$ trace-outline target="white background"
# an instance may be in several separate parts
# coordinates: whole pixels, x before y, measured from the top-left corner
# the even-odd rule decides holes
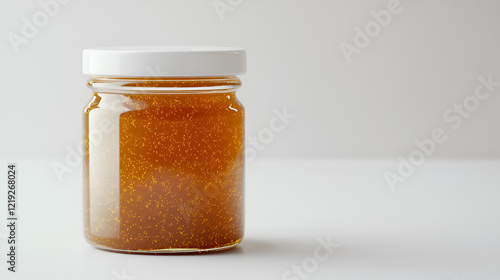
[[[0,227],[0,274],[3,279],[120,279],[112,272],[123,270],[135,279],[182,278],[235,279],[243,273],[245,279],[281,279],[284,272],[312,255],[317,244],[316,239],[331,236],[342,246],[309,275],[311,279],[499,279],[500,241],[499,177],[500,135],[500,87],[471,113],[456,130],[443,118],[443,114],[472,96],[481,76],[500,81],[500,1],[462,1],[400,0],[402,10],[348,62],[340,47],[341,42],[354,44],[355,28],[363,28],[375,19],[371,13],[387,8],[389,0],[356,1],[312,0],[233,0],[234,7],[220,18],[211,0],[170,1],[94,0],[73,0],[59,6],[59,10],[16,52],[9,39],[12,33],[21,35],[25,17],[29,21],[43,10],[37,1],[0,1],[0,171],[10,162],[18,162],[20,171],[20,273],[15,277],[4,270],[5,226]],[[81,72],[81,51],[87,47],[115,45],[212,45],[244,47],[248,54],[248,73],[242,76],[243,84],[237,95],[246,107],[247,137],[258,137],[275,116],[272,110],[286,111],[297,116],[247,164],[247,226],[245,242],[231,253],[200,256],[175,256],[159,257],[115,254],[94,250],[83,241],[81,226],[81,165],[77,162],[59,181],[52,167],[54,162],[65,164],[81,139],[82,109],[90,99],[90,92],[85,86],[87,78]],[[430,158],[392,192],[384,177],[386,171],[397,172],[398,156],[406,158],[416,149],[415,140],[429,138],[435,128],[443,128],[448,141],[437,145]],[[5,209],[5,192],[2,186],[0,209]]]
[[[21,44],[17,54],[8,39],[9,31],[20,35],[24,17],[31,19],[41,8],[36,1],[2,1],[0,5],[1,34],[0,47],[2,83],[0,113],[0,154],[7,158],[30,157],[64,159],[66,146],[74,147],[81,136],[82,107],[89,101],[90,93],[85,84],[87,77],[81,74],[81,52],[85,47],[123,45],[215,45],[244,47],[248,52],[248,74],[242,77],[244,84],[238,95],[247,110],[247,136],[257,136],[260,130],[269,126],[273,109],[283,110],[283,106],[298,117],[283,132],[276,134],[274,140],[257,156],[264,158],[395,157],[408,154],[414,147],[414,140],[429,137],[433,128],[450,126],[443,121],[443,112],[473,93],[479,76],[492,74],[494,79],[500,80],[500,36],[498,32],[500,1],[417,1],[401,0],[401,9],[360,54],[352,55],[352,62],[348,64],[339,46],[343,42],[353,44],[356,26],[362,29],[374,18],[369,12],[387,9],[388,0],[372,1],[295,0],[269,1],[243,1],[220,20],[211,0],[169,1],[93,0],[81,1],[73,0],[66,4],[25,44]],[[450,132],[450,140],[439,148],[434,157],[500,157],[500,130],[497,125],[500,118],[500,99],[497,94],[484,101],[458,130]]]

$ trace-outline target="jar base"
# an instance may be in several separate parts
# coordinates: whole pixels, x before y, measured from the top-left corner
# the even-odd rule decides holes
[[[97,245],[89,242],[93,247],[101,250],[118,253],[139,254],[155,254],[153,255],[162,254],[205,254],[212,253],[229,250],[234,248],[240,244],[242,240],[238,240],[238,241],[230,245],[225,246],[206,249],[194,248],[168,248],[164,249],[144,250],[128,250],[116,249]]]

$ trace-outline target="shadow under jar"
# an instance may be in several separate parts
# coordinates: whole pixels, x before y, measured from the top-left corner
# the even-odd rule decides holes
[[[84,73],[94,76],[87,82],[94,94],[84,111],[84,224],[85,236],[88,242],[98,248],[116,251],[143,253],[163,253],[208,252],[232,248],[242,242],[244,227],[244,111],[235,94],[242,82],[234,75],[245,73],[245,51],[237,49],[217,48],[204,48],[158,47],[154,48],[109,48],[89,49],[84,51]],[[157,65],[148,65],[151,56],[156,57]],[[220,65],[196,65],[200,63],[209,63],[211,59]],[[118,63],[120,67],[109,67],[106,63]]]

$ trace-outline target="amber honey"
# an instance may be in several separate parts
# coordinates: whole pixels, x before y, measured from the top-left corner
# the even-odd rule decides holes
[[[84,111],[84,133],[85,137],[84,160],[84,227],[86,240],[98,248],[120,251],[151,253],[192,252],[214,251],[234,247],[242,240],[244,227],[243,215],[244,187],[244,111],[234,92],[240,85],[240,80],[234,76],[223,77],[151,78],[92,78],[88,84],[94,91],[92,99]]]

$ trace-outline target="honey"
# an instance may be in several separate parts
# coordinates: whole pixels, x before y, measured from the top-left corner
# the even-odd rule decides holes
[[[113,77],[96,75],[89,80],[89,86],[93,91],[92,99],[84,111],[84,229],[86,240],[97,248],[124,252],[147,253],[207,252],[232,248],[241,242],[244,232],[244,109],[236,97],[236,90],[242,82],[228,71],[227,75],[203,76],[161,76]]]

